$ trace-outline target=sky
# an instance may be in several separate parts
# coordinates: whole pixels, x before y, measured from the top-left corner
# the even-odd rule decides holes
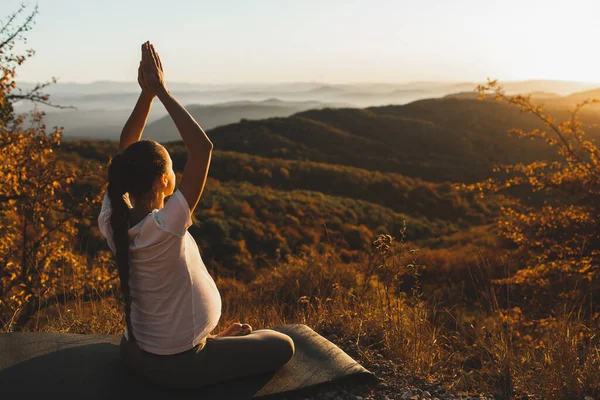
[[[600,11],[600,1],[596,0],[353,0],[161,0],[38,0],[39,11],[33,29],[27,33],[27,48],[33,48],[37,54],[18,69],[18,80],[30,82],[45,81],[54,75],[61,82],[89,82],[101,80],[136,81],[141,45],[146,39],[155,44],[163,62],[167,81],[214,84],[231,83],[327,82],[331,83],[437,81],[483,81],[488,77],[504,80],[549,79],[600,82],[600,24],[596,21]],[[0,0],[0,17],[2,21],[22,3],[33,7],[37,2],[25,0]]]

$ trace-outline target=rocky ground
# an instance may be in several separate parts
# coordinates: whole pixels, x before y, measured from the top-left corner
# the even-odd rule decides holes
[[[397,370],[397,366],[390,361],[386,360],[380,355],[375,354],[376,362],[371,362],[361,359],[361,353],[355,343],[345,341],[334,335],[323,335],[328,339],[340,346],[345,352],[358,361],[377,376],[379,382],[366,385],[351,381],[334,385],[327,385],[307,392],[285,397],[281,400],[415,400],[443,400],[447,399],[458,400],[481,400],[494,399],[494,396],[461,394],[447,390],[440,382],[426,382],[418,378],[409,376]]]
[[[439,383],[431,383],[425,382],[417,378],[406,376],[394,376],[386,378],[380,379],[378,383],[371,385],[359,385],[351,382],[323,387],[310,393],[300,393],[294,396],[285,397],[283,400],[380,400],[442,400],[446,399],[459,400],[482,400],[493,399],[493,396],[477,395],[467,395],[455,393],[448,390]],[[384,369],[376,370],[371,369],[379,378]]]

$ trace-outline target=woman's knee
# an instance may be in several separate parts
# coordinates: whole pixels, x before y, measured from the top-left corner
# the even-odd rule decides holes
[[[295,352],[295,346],[293,341],[291,337],[283,333],[272,330],[266,329],[265,331],[268,336],[268,340],[274,357],[280,362],[278,363],[282,365],[288,362],[293,356]]]
[[[281,333],[282,339],[281,338],[282,344],[282,348],[283,346],[282,352],[285,357],[285,362],[289,361],[293,356],[295,353],[295,345],[292,338],[289,336]]]

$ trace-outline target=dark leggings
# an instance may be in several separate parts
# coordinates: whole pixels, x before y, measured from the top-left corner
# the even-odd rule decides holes
[[[222,337],[211,336],[194,348],[188,351],[172,355],[158,355],[141,350],[141,359],[131,355],[124,337],[121,341],[121,356],[127,365],[135,369],[136,373],[152,383],[167,387],[182,388],[192,388],[199,387],[250,375],[276,371],[291,359],[294,353],[294,343],[290,337],[282,333],[268,329],[261,329],[244,336]]]

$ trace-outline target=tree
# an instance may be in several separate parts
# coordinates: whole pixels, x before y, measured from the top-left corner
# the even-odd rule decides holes
[[[94,271],[89,271],[85,257],[77,251],[77,225],[82,216],[91,214],[91,207],[98,203],[98,196],[73,196],[72,192],[76,186],[75,180],[91,172],[84,167],[70,170],[53,153],[60,144],[62,133],[60,128],[47,129],[43,122],[43,113],[36,110],[28,114],[15,115],[13,103],[17,101],[29,101],[51,105],[48,95],[42,93],[42,89],[56,80],[36,85],[32,90],[25,92],[19,89],[15,81],[17,67],[34,54],[34,50],[27,50],[24,54],[15,54],[14,50],[17,43],[25,40],[23,35],[31,29],[38,11],[37,6],[28,14],[26,6],[22,6],[15,12],[10,14],[0,29],[0,307],[0,325],[22,327],[36,311],[68,296],[78,290],[84,290]]]
[[[517,95],[509,97],[496,80],[489,80],[486,84],[478,87],[480,98],[491,92],[497,99],[519,107],[524,112],[535,115],[542,123],[543,128],[527,131],[512,129],[511,133],[533,140],[541,140],[555,149],[558,157],[555,161],[538,161],[528,164],[507,165],[496,168],[501,176],[467,187],[483,194],[487,192],[501,192],[515,188],[529,192],[542,198],[541,204],[528,204],[522,200],[514,199],[511,205],[504,207],[498,225],[502,234],[517,245],[523,265],[511,278],[500,281],[527,287],[532,290],[548,290],[548,294],[575,288],[587,289],[584,293],[598,290],[597,283],[600,272],[599,260],[600,254],[600,226],[598,218],[600,210],[600,150],[595,143],[587,139],[578,115],[582,108],[600,102],[594,99],[587,100],[573,107],[569,120],[559,122],[546,111],[544,106],[533,102],[530,96]],[[575,297],[575,291],[566,294]]]

